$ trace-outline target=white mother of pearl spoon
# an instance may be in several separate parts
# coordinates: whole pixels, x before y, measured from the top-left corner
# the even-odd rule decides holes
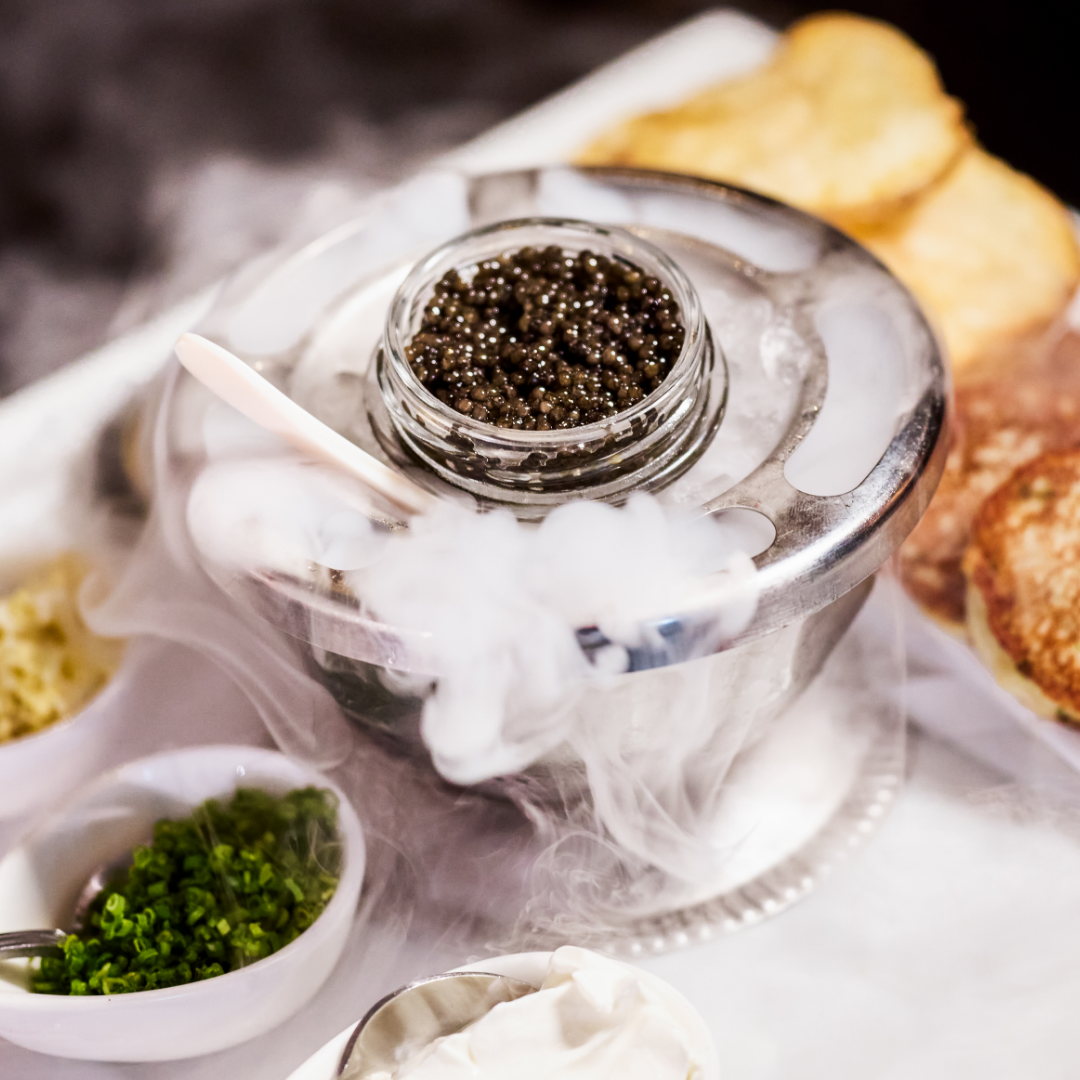
[[[251,367],[220,345],[194,333],[184,333],[177,342],[175,349],[181,364],[208,389],[256,424],[277,435],[294,447],[352,476],[408,515],[422,513],[436,505],[437,498],[400,473],[386,465],[323,423],[274,386]]]

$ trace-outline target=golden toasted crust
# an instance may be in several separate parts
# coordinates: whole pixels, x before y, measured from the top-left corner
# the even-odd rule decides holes
[[[1034,181],[976,147],[969,149],[944,179],[913,204],[911,208],[883,225],[851,228],[854,236],[874,252],[916,295],[937,322],[956,372],[962,370],[1006,338],[1033,332],[1054,319],[1066,305],[1080,281],[1080,250],[1070,216],[1057,199]]]
[[[985,378],[956,387],[953,442],[942,480],[926,514],[899,551],[900,574],[906,589],[927,613],[953,633],[964,633],[966,585],[961,564],[971,538],[974,519],[982,503],[1018,468],[1045,451],[1080,445],[1080,336],[1067,333],[1047,353],[1016,348],[1007,369],[993,368]]]
[[[979,590],[969,584],[967,604],[967,632],[973,645],[1000,685],[1029,709],[1039,715],[1071,724],[1080,725],[1080,719],[1067,708],[1057,704],[1051,699],[1030,679],[1021,674],[1011,657],[1001,646],[994,636],[989,623],[987,606]]]
[[[970,141],[960,104],[945,94],[931,59],[903,34],[882,22],[829,12],[804,19],[785,35],[769,63],[757,71],[708,90],[678,108],[633,119],[598,139],[580,157],[582,163],[648,167],[715,178],[763,192],[843,224],[877,221],[897,211],[949,168]]]
[[[963,563],[965,574],[985,605],[985,621],[994,639],[1009,657],[1018,672],[1067,715],[1080,715],[1080,449],[1045,453],[1013,473],[1009,480],[984,502],[976,517],[972,541]]]

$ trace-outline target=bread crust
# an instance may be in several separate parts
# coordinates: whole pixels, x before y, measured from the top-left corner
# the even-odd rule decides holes
[[[917,296],[937,324],[956,372],[967,368],[1002,341],[1037,332],[1060,315],[1080,282],[1080,250],[1069,213],[1048,190],[977,147],[971,147],[941,181],[927,190],[909,210],[878,226],[852,228],[852,234],[879,257]]]
[[[676,108],[633,118],[599,137],[579,155],[580,164],[637,166],[697,175],[737,184],[792,203],[846,227],[881,221],[902,210],[960,159],[972,140],[959,102],[945,94],[931,58],[896,28],[875,20],[836,12],[813,14],[794,25],[781,39],[774,55],[762,68],[706,90]]]
[[[949,631],[960,636],[965,633],[967,588],[962,568],[963,556],[970,542],[975,517],[984,501],[1017,469],[1046,451],[1080,446],[1080,335],[1064,334],[1051,349],[1016,349],[1007,365],[996,366],[977,381],[962,383],[956,388],[952,444],[940,485],[924,517],[899,551],[900,575],[907,591],[927,614]]]
[[[1018,671],[1060,710],[1062,720],[1080,716],[1080,449],[1046,452],[1020,468],[984,502],[975,518],[972,540],[963,562],[963,570],[985,607],[985,624]]]

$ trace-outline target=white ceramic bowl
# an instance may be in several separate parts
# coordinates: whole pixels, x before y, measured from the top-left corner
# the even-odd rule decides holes
[[[0,821],[14,819],[50,805],[92,776],[103,764],[120,716],[116,703],[129,681],[137,647],[129,645],[119,668],[101,691],[78,712],[39,731],[0,744]]]
[[[695,1007],[669,983],[653,974],[631,965],[624,965],[632,968],[636,976],[655,990],[674,1013],[680,1017],[691,1035],[692,1051],[697,1059],[702,1062],[701,1080],[718,1080],[720,1068],[714,1039],[706,1023]],[[476,971],[506,976],[539,987],[547,971],[551,952],[529,952],[484,959],[451,970]],[[336,1080],[341,1057],[356,1025],[355,1022],[327,1043],[291,1074],[288,1080]]]
[[[33,1050],[64,1057],[116,1061],[170,1060],[211,1053],[261,1035],[297,1011],[315,994],[339,959],[351,926],[364,874],[365,850],[360,822],[341,790],[319,773],[277,752],[245,746],[206,746],[165,753],[133,762],[99,779],[71,799],[0,862],[0,931],[55,926],[71,908],[91,874],[150,838],[153,824],[161,818],[182,816],[208,798],[227,796],[238,786],[257,787],[277,794],[310,785],[331,789],[339,797],[339,831],[343,845],[343,867],[336,893],[316,922],[297,939],[270,957],[218,977],[173,988],[110,996],[75,997],[32,993],[24,987],[0,980],[0,1036]]]

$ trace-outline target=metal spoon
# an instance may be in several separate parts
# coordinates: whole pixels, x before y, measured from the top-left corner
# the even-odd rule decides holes
[[[39,957],[60,955],[61,947],[67,935],[62,929],[43,929],[10,932],[0,934],[0,962],[25,957]]]
[[[237,357],[221,346],[197,334],[184,333],[174,347],[182,365],[205,386],[256,424],[276,434],[295,447],[350,474],[409,515],[418,514],[435,506],[437,498],[400,473],[386,465],[317,419]]]
[[[485,1015],[497,1004],[514,1000],[536,992],[537,988],[527,983],[504,976],[481,972],[465,972],[440,975],[410,983],[377,1002],[356,1026],[342,1054],[336,1075],[349,1080],[391,1077],[415,1055],[439,1037],[456,1033]]]
[[[59,955],[68,931],[57,928],[14,931],[0,934],[0,962],[19,958],[53,956]],[[90,876],[75,901],[70,918],[62,920],[77,931],[83,927],[92,902],[102,889],[114,879],[120,871],[127,869],[133,863],[130,852],[97,868]]]

